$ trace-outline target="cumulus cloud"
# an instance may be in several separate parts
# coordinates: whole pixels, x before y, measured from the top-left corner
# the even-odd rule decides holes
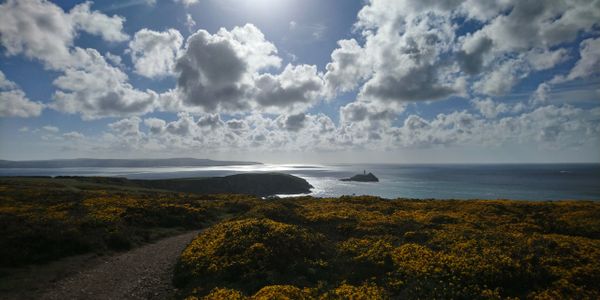
[[[11,90],[7,91],[0,91],[0,117],[34,117],[40,115],[44,107],[44,105],[38,102],[34,102],[28,99],[23,91],[19,90]]]
[[[119,42],[128,40],[129,36],[123,32],[123,25],[125,18],[116,15],[111,17],[97,11],[91,11],[92,1],[87,1],[75,6],[69,13],[69,17],[70,17],[76,30],[81,30],[96,35],[101,36],[105,41],[114,42]]]
[[[13,82],[7,79],[4,73],[0,70],[0,90],[16,89],[17,87],[17,85]]]
[[[355,39],[351,39],[349,40],[342,40],[338,41],[339,48],[335,49],[331,55],[331,62],[326,65],[326,73],[324,77],[330,96],[333,97],[337,91],[344,92],[350,91],[356,88],[360,81],[364,80],[369,74],[369,66],[363,52],[364,50]]]
[[[392,121],[404,108],[403,107],[397,110],[392,110],[370,103],[359,101],[354,101],[340,108],[340,117],[341,123],[354,123],[366,121],[373,123]]]
[[[19,88],[17,84],[7,79],[2,71],[0,71],[0,117],[32,117],[39,116],[44,108],[44,104],[32,101],[28,99],[23,91]]]
[[[500,114],[505,113],[509,111],[509,106],[504,103],[495,103],[491,98],[487,98],[481,100],[475,99],[471,101],[473,105],[481,114],[487,118],[495,118]]]
[[[316,66],[304,65],[293,66],[288,64],[281,73],[276,75],[268,74],[262,74],[255,78],[255,83],[256,91],[254,97],[258,105],[267,111],[274,107],[276,112],[280,110],[297,111],[301,111],[305,109],[315,102],[321,94],[324,85],[321,78],[317,73]]]
[[[300,114],[284,116],[283,117],[279,119],[280,125],[283,128],[290,131],[298,131],[303,128],[305,124],[306,116],[304,113],[300,113]]]
[[[159,134],[163,132],[165,128],[166,122],[164,120],[156,118],[147,118],[145,119],[144,120],[144,125],[147,126],[152,134]]]
[[[432,1],[411,1],[371,0],[360,10],[355,27],[363,36],[364,43],[360,44],[354,40],[341,40],[337,49],[333,52],[324,77],[331,97],[337,92],[344,92],[358,88],[360,99],[364,101],[378,101],[386,105],[416,101],[445,99],[453,95],[465,96],[467,91],[489,95],[506,95],[523,79],[535,72],[553,68],[569,58],[569,50],[556,46],[574,41],[581,32],[593,33],[600,20],[599,1],[576,2],[570,1],[498,1],[462,0],[438,2]],[[477,20],[480,25],[465,33],[458,30],[463,29],[462,18]],[[582,44],[582,48],[591,54],[593,46],[590,41]]]
[[[73,131],[65,133],[62,136],[68,140],[80,140],[84,138],[85,136],[82,134],[76,131]]]
[[[140,127],[141,119],[138,117],[132,117],[130,118],[124,119],[108,124],[109,128],[115,133],[121,136],[140,136]]]
[[[527,71],[519,59],[511,59],[501,63],[493,70],[484,75],[482,79],[476,82],[473,86],[477,93],[489,95],[501,96],[506,94],[511,91],[514,86],[518,83],[520,79],[526,76]]]
[[[455,37],[451,23],[445,16],[430,14],[420,16],[414,15],[407,15],[401,26],[396,27],[397,18],[379,20],[368,14],[359,14],[359,24],[363,23],[367,26],[376,26],[376,33],[366,33],[366,52],[368,56],[372,57],[374,69],[373,76],[365,83],[360,92],[360,97],[386,102],[400,102],[442,99],[459,92],[459,77],[449,75],[452,71],[447,62],[441,59],[441,55],[451,50],[452,42]],[[371,7],[375,9],[378,2],[373,2]]]
[[[600,66],[600,37],[595,39],[587,39],[582,42],[580,46],[580,58],[575,65],[572,70],[568,73],[567,79],[571,80],[579,78],[587,78],[593,75],[599,74]]]
[[[46,0],[10,0],[0,5],[0,41],[6,50],[6,54],[11,55],[23,54],[28,57],[42,61],[46,67],[54,69],[61,69],[74,63],[70,50],[78,31],[83,31],[99,36],[108,41],[123,41],[129,37],[122,31],[124,19],[118,16],[109,17],[97,11],[90,11],[91,2],[87,2],[77,5],[68,13],[64,11],[58,6]]]
[[[225,124],[221,119],[219,114],[205,114],[198,119],[197,124],[199,127],[203,128],[207,128],[213,130],[224,126]]]
[[[132,41],[129,44],[129,49],[134,67],[135,72],[146,77],[153,78],[173,74],[174,70],[175,62],[178,53],[183,43],[183,38],[179,31],[172,29],[162,32],[155,31],[146,29],[142,29],[135,34]]]
[[[253,25],[249,24],[242,27],[235,27],[230,31],[223,28],[213,35],[204,30],[199,30],[188,38],[185,48],[176,63],[177,83],[176,98],[181,99],[183,106],[198,107],[207,112],[224,112],[235,113],[259,109],[265,112],[299,112],[314,104],[322,93],[324,83],[315,66],[305,65],[288,65],[279,73],[265,73],[269,69],[280,68],[281,58],[277,56],[277,49],[273,44],[266,40],[261,31]]]
[[[489,53],[493,45],[493,41],[486,36],[480,35],[476,38],[468,39],[463,43],[461,51],[458,52],[457,56],[462,69],[466,73],[472,75],[480,73],[482,71],[484,64],[484,56]]]
[[[195,116],[180,112],[175,120],[167,121],[157,118],[141,119],[137,117],[126,118],[109,124],[109,131],[99,136],[86,136],[72,140],[82,146],[109,151],[141,151],[145,153],[198,153],[246,152],[251,148],[255,151],[270,152],[372,150],[382,150],[444,148],[469,145],[492,148],[501,145],[520,145],[542,149],[553,148],[570,149],[588,145],[597,145],[600,140],[600,109],[585,110],[566,105],[547,105],[532,109],[527,107],[523,112],[500,113],[494,118],[466,111],[457,111],[426,117],[416,114],[407,115],[399,123],[385,121],[374,127],[369,126],[368,117],[358,117],[356,123],[348,119],[336,125],[327,115],[303,113],[292,115],[269,116],[254,114],[222,121],[219,114],[202,114]]]
[[[58,89],[53,96],[54,102],[49,105],[56,110],[68,113],[80,113],[84,119],[92,119],[113,116],[123,116],[135,114],[143,114],[154,109],[158,95],[151,91],[139,91],[127,82],[128,76],[119,69],[108,64],[102,55],[93,49],[85,49],[76,48],[85,63],[82,68],[69,68],[53,82]]]
[[[281,60],[275,55],[276,49],[274,45],[264,39],[264,35],[254,26],[249,24],[242,27],[235,27],[231,32],[221,28],[214,36],[204,30],[200,30],[189,37],[182,55],[176,63],[176,70],[178,74],[178,91],[185,104],[200,106],[208,111],[223,110],[241,110],[248,109],[247,96],[252,85],[252,74],[258,70],[273,66],[279,66]]]
[[[58,88],[49,107],[68,113],[80,113],[84,119],[89,119],[110,116],[122,116],[147,112],[153,109],[157,95],[150,91],[142,92],[129,85],[127,75],[118,68],[108,64],[102,55],[94,49],[84,49],[72,46],[77,33],[82,31],[99,36],[106,41],[115,42],[127,40],[129,36],[122,31],[125,19],[119,16],[108,16],[100,12],[91,10],[91,1],[76,5],[68,13],[49,1],[41,0],[31,0],[15,1],[11,0],[0,5],[0,40],[8,55],[22,54],[27,57],[39,60],[48,68],[63,72],[54,82],[54,85]],[[3,99],[12,103],[13,110],[22,116],[39,115],[42,108],[41,104],[28,101],[21,92],[4,93]],[[109,57],[118,67],[120,58],[111,54]]]
[[[69,48],[72,44],[75,34],[71,20],[62,9],[50,2],[39,0],[28,0],[22,1],[10,0],[0,5],[0,39],[8,55],[16,55],[22,53],[28,57],[39,59],[52,68],[69,63]]]

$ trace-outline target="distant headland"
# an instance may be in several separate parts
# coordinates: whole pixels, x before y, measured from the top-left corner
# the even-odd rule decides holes
[[[185,158],[148,159],[102,159],[80,158],[78,159],[65,159],[43,160],[19,161],[0,160],[0,168],[67,168],[98,167],[102,168],[111,167],[123,167],[127,168],[146,167],[192,167],[215,166],[242,165],[254,165],[263,164],[258,162],[236,161],[222,161],[207,159]]]
[[[362,174],[358,174],[348,178],[339,179],[342,181],[348,181],[367,182],[377,182],[379,181],[377,177],[372,173],[370,171],[367,175],[366,170],[362,172],[364,173]]]

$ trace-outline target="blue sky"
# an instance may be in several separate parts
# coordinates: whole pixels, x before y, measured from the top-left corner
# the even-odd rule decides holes
[[[0,159],[35,159],[89,157],[196,157],[261,160],[271,162],[600,162],[600,1],[505,1],[501,3],[478,0],[438,2],[377,0],[367,1],[234,0],[55,1],[0,1]]]

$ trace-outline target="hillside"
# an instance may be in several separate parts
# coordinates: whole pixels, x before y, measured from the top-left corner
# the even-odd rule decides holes
[[[306,197],[273,200],[241,195],[205,195],[157,190],[110,181],[87,182],[71,178],[0,178],[0,294],[18,288],[29,292],[33,287],[15,284],[14,267],[46,262],[83,253],[108,253],[130,249],[161,237],[185,231],[207,228],[188,245],[179,258],[173,276],[180,298],[197,299],[271,299],[276,296],[294,299],[338,299],[515,298],[570,298],[597,299],[600,295],[598,285],[600,270],[600,203],[589,201],[534,202],[524,201],[389,200],[366,196],[325,199]]]
[[[220,177],[195,178],[179,179],[153,180],[131,180],[132,183],[143,187],[204,194],[222,194],[227,193],[257,195],[258,196],[266,196],[278,194],[297,194],[310,193],[311,185],[304,179],[291,175],[279,173],[246,173]]]

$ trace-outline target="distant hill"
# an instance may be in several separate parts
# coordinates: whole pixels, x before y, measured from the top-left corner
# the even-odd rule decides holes
[[[184,158],[152,159],[98,159],[82,158],[80,159],[67,159],[45,160],[19,161],[0,160],[0,168],[57,168],[80,167],[168,167],[189,167],[212,166],[241,165],[251,165],[262,164],[258,162],[234,161],[221,161],[206,159]]]
[[[129,180],[135,184],[146,188],[161,189],[182,192],[187,192],[203,194],[220,194],[227,193],[257,195],[258,196],[266,196],[278,194],[293,194],[310,193],[311,186],[305,179],[288,174],[278,173],[246,173],[220,177],[191,178],[187,179],[142,180]]]
[[[70,176],[44,177],[37,178],[47,178],[51,181],[67,180],[96,185],[109,186],[121,188],[127,188],[151,190],[164,190],[179,192],[186,192],[200,194],[243,194],[259,196],[267,196],[279,194],[298,194],[309,193],[312,186],[305,179],[291,175],[282,173],[245,173],[219,177],[207,177],[168,179],[150,180],[133,180],[117,177],[90,177]],[[18,177],[0,177],[0,180],[5,179],[16,178]]]

